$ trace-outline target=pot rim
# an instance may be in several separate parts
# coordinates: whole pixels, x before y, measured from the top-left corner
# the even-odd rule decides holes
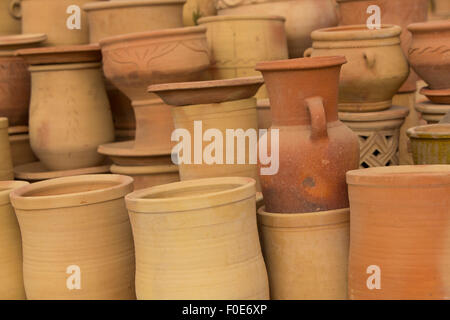
[[[100,62],[102,58],[100,48],[98,44],[88,44],[86,45],[76,45],[44,47],[21,49],[15,51],[15,55],[23,58],[29,65],[46,64],[80,63],[83,62]]]
[[[400,37],[401,31],[402,33],[402,28],[399,26],[391,24],[382,24],[380,29],[368,29],[364,23],[359,25],[353,25],[339,26],[319,29],[312,32],[311,37],[313,41],[341,41],[364,40],[373,40],[391,38],[396,37]]]
[[[91,175],[83,175],[57,178],[34,183],[15,190],[10,195],[13,206],[17,209],[34,211],[35,210],[40,210],[61,208],[78,207],[109,201],[121,198],[132,191],[134,179],[128,176],[111,174],[93,174]],[[55,187],[73,185],[91,185],[88,183],[112,183],[116,183],[112,186],[88,191],[52,195],[36,196],[26,196],[31,192],[51,190]]]
[[[258,62],[256,65],[255,70],[260,71],[280,71],[299,70],[303,70],[325,68],[340,66],[347,63],[345,56],[342,55],[338,56],[324,56],[301,58],[280,60],[264,61]]]
[[[6,35],[0,36],[0,49],[3,50],[8,50],[3,47],[14,46],[31,44],[35,44],[40,43],[46,40],[47,40],[47,35],[44,33],[38,33],[34,34],[22,34]]]
[[[413,188],[419,186],[439,186],[441,185],[450,186],[450,165],[402,165],[398,166],[394,166],[367,168],[348,171],[346,174],[346,180],[348,185],[353,185],[379,187],[406,187]]]
[[[8,119],[7,117],[0,117],[0,129],[8,128],[9,124]]]
[[[110,166],[110,171],[115,174],[130,175],[142,175],[151,174],[172,173],[179,172],[178,166],[174,164],[158,165],[131,166],[125,166],[114,164]]]
[[[125,197],[127,209],[131,212],[136,213],[152,214],[163,213],[169,214],[179,212],[197,210],[225,205],[248,199],[253,199],[256,207],[256,181],[248,177],[219,177],[212,178],[188,180],[161,185],[139,190],[129,194]],[[145,199],[145,197],[157,195],[166,192],[174,192],[198,187],[217,186],[223,185],[238,185],[229,189],[188,196],[177,196],[162,198]]]
[[[390,108],[385,110],[378,111],[362,112],[347,112],[339,111],[338,113],[340,121],[353,121],[357,122],[366,121],[374,121],[372,122],[380,121],[400,119],[405,119],[410,112],[409,108],[402,106],[398,106],[394,105]]]
[[[409,138],[423,139],[450,139],[450,124],[442,123],[418,126],[410,128],[406,132]],[[438,130],[442,128],[444,130],[441,132]]]
[[[231,21],[248,20],[276,20],[284,22],[286,21],[286,18],[282,16],[277,15],[265,14],[244,14],[240,15],[231,15],[213,16],[209,16],[201,18],[196,23],[200,24],[212,22]]]
[[[450,20],[436,20],[438,21],[433,21],[421,22],[413,23],[408,25],[407,28],[410,32],[415,33],[440,32],[438,31],[450,31]]]
[[[149,92],[172,91],[198,89],[212,88],[233,87],[245,85],[259,84],[263,84],[264,80],[262,76],[253,76],[249,77],[235,78],[199,81],[185,82],[170,83],[149,85],[148,89]]]
[[[30,183],[26,181],[12,180],[6,181],[0,181],[0,205],[10,204],[10,193],[14,190],[29,184]]]
[[[92,11],[108,9],[113,9],[126,7],[130,7],[151,6],[156,5],[179,4],[184,4],[187,0],[129,0],[125,1],[96,1],[87,3],[82,6],[82,10],[87,12]]]

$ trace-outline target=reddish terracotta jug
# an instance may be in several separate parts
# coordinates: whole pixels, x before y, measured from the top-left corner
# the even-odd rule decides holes
[[[260,171],[261,185],[267,211],[272,213],[311,212],[339,209],[348,207],[347,191],[344,174],[349,170],[358,168],[359,158],[359,145],[356,135],[338,119],[337,109],[338,93],[338,83],[342,64],[347,63],[344,56],[331,56],[262,62],[257,64],[256,69],[263,73],[268,92],[272,116],[272,125],[267,133],[267,155],[279,151],[279,161],[278,172],[272,175],[265,175]],[[279,142],[271,139],[275,128],[279,133]],[[260,163],[261,170],[264,166]]]

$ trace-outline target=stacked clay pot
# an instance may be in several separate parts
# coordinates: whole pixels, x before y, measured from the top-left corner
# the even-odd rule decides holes
[[[269,298],[269,291],[266,268],[261,252],[255,215],[255,181],[249,178],[229,177],[183,181],[137,191],[126,196],[126,201],[132,226],[136,250],[136,294],[138,299],[170,299],[257,300]]]
[[[0,117],[0,180],[12,180],[14,177],[12,159],[11,154],[11,150],[9,142],[8,133],[8,119],[4,117]]]

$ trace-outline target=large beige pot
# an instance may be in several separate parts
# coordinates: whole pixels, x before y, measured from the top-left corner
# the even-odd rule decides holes
[[[137,191],[126,196],[126,201],[132,226],[136,250],[136,291],[138,299],[209,299],[216,300],[229,299],[234,300],[249,299],[256,300],[269,298],[267,274],[259,243],[256,221],[255,181],[253,179],[232,177],[205,179],[179,182]]]
[[[16,181],[0,181],[0,271],[0,300],[11,299],[11,300],[26,299],[23,281],[22,260],[22,254],[21,235],[18,223],[13,209],[10,203],[9,193],[13,190],[29,184],[28,182]]]
[[[14,176],[13,171],[13,166],[12,161],[11,150],[8,135],[8,119],[0,116],[0,180],[13,180]]]
[[[20,19],[21,17],[20,0],[0,0],[0,35],[19,34],[21,33],[21,24]]]
[[[261,239],[261,244],[268,272],[271,299],[282,300],[337,299],[347,299],[347,274],[349,239],[349,209],[343,209],[305,213],[269,213],[264,211],[266,207],[261,207],[258,211],[258,221]]]
[[[19,223],[22,234],[23,254],[23,271],[26,294],[28,299],[135,299],[134,282],[135,265],[132,233],[123,197],[132,191],[132,178],[118,175],[86,175],[80,176],[54,179],[35,183],[11,192],[11,198]],[[77,289],[77,276],[79,276],[81,288]]]

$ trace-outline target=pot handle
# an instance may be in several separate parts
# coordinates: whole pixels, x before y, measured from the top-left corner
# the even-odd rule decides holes
[[[373,68],[376,62],[376,58],[374,53],[369,51],[365,51],[364,53],[363,51],[363,56],[365,60],[368,67],[369,68]]]
[[[309,48],[307,48],[304,52],[303,56],[306,57],[311,57],[313,50],[313,48],[311,47]]]
[[[21,7],[21,0],[11,0],[9,6],[9,12],[12,17],[16,19],[20,19],[22,18]]]
[[[327,128],[327,124],[324,106],[322,97],[317,96],[315,97],[306,98],[305,102],[310,115],[311,121],[311,139],[314,140],[320,139],[328,137]]]

